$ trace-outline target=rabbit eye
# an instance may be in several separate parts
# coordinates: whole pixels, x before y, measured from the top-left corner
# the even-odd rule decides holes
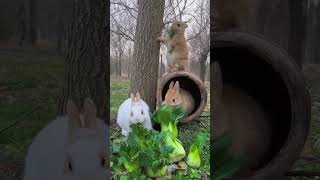
[[[142,116],[144,113],[144,111],[142,109],[141,112]]]
[[[175,102],[176,100],[174,97],[172,101]]]
[[[67,171],[68,172],[72,172],[73,171],[73,167],[70,161],[67,161],[65,165],[65,167]]]
[[[73,168],[72,167],[72,166],[70,162],[68,164],[68,168],[71,172]]]
[[[180,23],[178,23],[177,26],[180,27]]]
[[[105,166],[106,162],[106,159],[105,158],[101,158],[101,163],[100,161],[101,166]]]
[[[130,116],[133,116],[133,112],[131,110]]]

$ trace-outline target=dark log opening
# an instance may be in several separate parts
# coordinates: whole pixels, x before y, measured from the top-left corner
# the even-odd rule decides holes
[[[248,94],[255,98],[269,116],[270,131],[270,147],[262,162],[256,167],[250,167],[254,170],[260,169],[271,161],[280,151],[286,143],[288,138],[290,129],[292,116],[291,103],[287,87],[286,86],[279,73],[275,71],[273,67],[261,58],[246,48],[242,47],[217,47],[214,53],[216,59],[219,60],[222,72],[223,84],[228,84],[239,88]]]

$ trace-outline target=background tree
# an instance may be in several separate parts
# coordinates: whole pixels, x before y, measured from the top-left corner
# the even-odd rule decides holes
[[[108,61],[109,51],[109,41],[108,32],[109,28],[108,15],[108,1],[92,0],[76,0],[74,4],[72,20],[68,35],[68,40],[65,63],[65,81],[62,95],[59,104],[59,114],[62,114],[65,108],[66,103],[68,99],[73,99],[78,106],[81,107],[84,98],[91,97],[97,106],[98,113],[98,117],[106,119],[109,113],[107,108],[109,103],[108,98],[109,84],[108,73],[109,65]]]
[[[150,107],[151,111],[155,110],[156,104],[157,81],[158,79],[159,52],[160,46],[159,42],[156,40],[159,35],[160,37],[163,21],[162,23],[165,1],[160,1],[138,0],[138,13],[136,29],[134,41],[135,42],[134,49],[132,68],[130,75],[130,89],[134,92],[139,91],[141,95]]]
[[[31,44],[35,44],[37,39],[36,26],[37,28],[37,13],[36,4],[36,0],[29,0],[29,29],[28,33],[29,31],[28,42]]]
[[[296,0],[294,1],[288,1],[290,10],[290,28],[289,43],[288,41],[289,46],[288,48],[290,53],[296,61],[299,66],[302,67],[304,56],[303,58],[304,52],[304,48],[303,50],[305,37],[306,36],[305,32],[306,28],[306,17],[304,11],[303,1]]]
[[[202,81],[204,81],[207,70],[207,66],[205,65],[209,63],[209,59],[208,57],[210,50],[210,26],[210,20],[209,13],[210,15],[209,5],[209,1],[207,0],[203,0],[205,1],[200,1],[196,3],[195,2],[196,6],[194,15],[195,23],[192,24],[190,28],[191,28],[190,33],[194,35],[189,38],[190,48],[189,47],[190,54],[189,52],[190,56],[189,60],[191,61],[195,61],[192,66],[193,67],[198,67],[198,72],[195,73],[199,74],[199,76]]]

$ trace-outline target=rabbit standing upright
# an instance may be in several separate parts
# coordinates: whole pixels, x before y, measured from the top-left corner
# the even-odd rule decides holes
[[[109,138],[107,137],[108,131],[107,126],[100,120],[96,118],[96,108],[93,102],[89,99],[85,99],[84,106],[84,114],[80,113],[75,104],[69,100],[67,106],[67,112],[65,117],[59,117],[42,130],[35,138],[28,150],[25,165],[24,176],[24,180],[86,180],[90,179],[99,180],[104,180],[108,178],[107,160],[107,150]]]
[[[186,112],[186,115],[188,115],[193,111],[194,107],[194,100],[191,94],[187,91],[181,88],[180,87],[179,81],[176,81],[175,84],[172,80],[169,85],[169,88],[167,92],[166,91],[165,99],[163,103],[167,103],[173,106],[179,105],[181,104],[183,108]]]
[[[188,64],[188,49],[187,44],[184,33],[185,33],[185,29],[189,26],[184,22],[180,21],[176,21],[174,22],[173,22],[170,30],[167,37],[159,37],[157,40],[160,42],[165,44],[167,48],[167,64],[169,68],[169,72],[179,71],[177,70],[183,71],[187,70]]]
[[[149,112],[149,108],[147,104],[140,98],[140,94],[137,92],[135,96],[133,95],[135,94],[131,93],[131,97],[126,100],[120,105],[117,116],[117,123],[120,127],[122,130],[122,135],[127,136],[131,131],[130,125],[133,124],[142,123],[143,127],[148,130],[152,130],[152,125]]]

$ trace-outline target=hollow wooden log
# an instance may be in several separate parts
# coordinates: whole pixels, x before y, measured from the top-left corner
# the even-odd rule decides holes
[[[234,32],[230,31],[213,33],[213,58],[219,63],[222,79],[222,96],[219,116],[215,121],[213,125],[216,129],[216,131],[221,133],[225,130],[230,130],[233,136],[233,149],[235,154],[242,155],[246,160],[238,174],[233,179],[244,179],[248,180],[269,179],[274,179],[283,175],[290,169],[292,165],[299,156],[304,146],[308,134],[311,114],[311,106],[309,94],[302,72],[289,55],[282,49],[270,42],[260,35],[249,34],[244,32]]]
[[[170,82],[173,81],[179,81],[180,87],[181,88],[189,92],[192,96],[194,100],[194,108],[190,114],[185,117],[180,121],[183,123],[187,123],[193,120],[198,118],[205,108],[207,101],[207,91],[204,83],[195,75],[189,72],[183,71],[175,71],[177,72],[168,73],[164,75],[160,81],[160,84],[158,89],[157,96],[158,105],[161,105],[165,97],[165,95],[169,87]]]

